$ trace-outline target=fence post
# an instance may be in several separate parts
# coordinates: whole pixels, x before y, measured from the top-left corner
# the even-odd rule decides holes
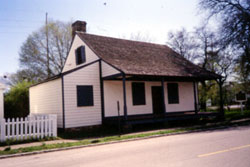
[[[51,124],[52,120],[51,115],[49,115],[48,118],[48,126],[49,126],[48,130],[49,128],[48,132],[48,136],[51,137],[52,135],[52,122]]]
[[[21,139],[19,140],[23,140],[24,135],[23,130],[23,117],[21,117],[20,120],[20,127],[19,125],[20,129],[20,137]]]
[[[24,132],[25,130],[24,134],[25,132],[24,136],[25,134],[25,139],[27,139],[28,133],[27,128],[28,122],[28,118],[27,116],[24,120]]]
[[[48,132],[48,116],[46,114],[44,118],[45,128],[45,137],[47,137],[49,133]]]
[[[16,138],[15,137],[15,119],[13,117],[11,121],[12,129],[12,139]]]
[[[20,124],[20,118],[18,118],[20,117],[16,118],[16,140],[19,140],[20,134],[19,130]]]
[[[7,122],[7,139],[10,139],[10,135],[11,137],[10,132],[11,132],[10,129],[11,125],[10,127],[10,118],[8,118],[6,124]]]
[[[31,121],[32,121],[30,115],[28,118],[28,136],[30,139],[33,138],[32,135],[33,130],[32,129],[32,125],[33,125]]]
[[[53,130],[52,128],[53,137],[57,137],[57,115],[50,115],[52,116],[52,120],[53,122],[52,126]]]
[[[32,121],[32,129],[33,133],[32,138],[35,139],[36,137],[36,119],[35,118],[37,117],[33,116],[35,117],[31,117]]]
[[[5,128],[6,130],[5,125],[5,119],[1,119],[0,122],[0,129],[1,127],[0,132],[1,130],[0,137],[0,141],[3,142],[5,141]]]

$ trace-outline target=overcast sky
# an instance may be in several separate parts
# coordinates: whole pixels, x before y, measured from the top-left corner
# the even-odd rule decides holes
[[[179,30],[183,27],[190,31],[201,22],[201,16],[198,15],[197,4],[197,0],[122,0],[41,0],[1,0],[0,3],[0,78],[3,74],[15,72],[19,67],[18,59],[20,48],[22,44],[30,33],[36,30],[45,23],[45,13],[47,12],[50,19],[65,21],[83,20],[87,22],[87,32],[91,33],[115,37],[129,37],[132,33],[136,33],[140,32],[151,37],[155,43],[165,43],[167,40],[167,35],[168,31],[172,30],[174,31]]]

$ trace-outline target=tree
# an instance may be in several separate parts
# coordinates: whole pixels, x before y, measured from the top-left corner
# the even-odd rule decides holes
[[[201,67],[205,69],[216,73],[222,76],[223,78],[221,79],[222,85],[227,80],[229,75],[231,74],[233,65],[234,65],[234,57],[233,50],[229,47],[222,47],[220,37],[219,35],[212,31],[206,26],[202,26],[202,27],[196,29],[195,36],[197,40],[197,45],[199,46],[197,49],[198,60]],[[219,96],[219,88],[215,81],[205,81],[200,83],[203,85],[200,88],[200,94],[201,92],[200,100],[202,104],[202,108],[206,109],[205,102],[206,104],[207,99],[211,99],[213,100],[213,104],[219,104],[214,101],[217,100],[218,102]]]
[[[13,78],[18,79],[23,79],[39,81],[60,73],[62,69],[71,45],[71,23],[66,23],[58,21],[50,21],[47,26],[43,26],[37,31],[28,36],[27,40],[23,44],[20,51],[19,55],[19,59],[21,67],[18,71]],[[47,58],[47,48],[46,33],[48,30],[48,47],[49,55]]]
[[[215,33],[205,26],[202,26],[198,28],[197,27],[194,33],[194,34],[196,41],[198,47],[197,48],[198,62],[201,67],[207,70],[213,71],[213,59],[216,57],[217,53],[219,50],[218,40],[216,35],[215,34]]]
[[[250,79],[250,0],[200,0],[199,6],[204,10],[208,12],[207,20],[214,17],[219,19],[219,30],[221,43],[223,47],[228,47],[229,45],[236,50],[238,50],[238,65],[237,67],[238,73],[242,78],[239,80],[249,83]]]
[[[20,82],[26,81],[30,82],[35,81],[35,82],[47,77],[43,71],[39,70],[22,69],[21,70],[17,70],[17,72],[9,74],[6,79],[7,80],[7,84],[11,86],[15,86],[16,85]]]
[[[179,31],[174,32],[170,31],[168,34],[168,40],[167,44],[175,51],[187,59],[191,61],[193,61],[197,59],[198,55],[196,54],[196,50],[198,46],[197,45],[192,33],[188,32],[187,32],[185,28],[183,28]]]
[[[33,83],[31,82],[21,81],[23,82],[20,82],[14,86],[11,87],[10,91],[5,94],[4,103],[5,110],[4,112],[5,118],[11,118],[22,117],[26,117],[29,113],[29,86]]]
[[[233,56],[232,49],[228,47],[221,47],[220,38],[215,32],[211,31],[211,30],[207,25],[196,28],[196,32],[188,32],[184,29],[181,30],[174,33],[172,32],[169,33],[169,40],[168,44],[177,52],[189,60],[197,63],[203,68],[210,71],[214,72],[223,76],[222,83],[224,83],[227,79],[232,70],[234,60]],[[206,109],[205,104],[208,98],[210,98],[213,100],[219,100],[218,93],[219,90],[217,85],[216,87],[216,82],[212,81],[204,81],[200,87],[200,100],[202,108]],[[212,103],[216,104],[215,102]]]
[[[222,39],[225,43],[225,45],[232,44],[241,46],[249,45],[250,37],[250,1],[248,0],[200,0],[199,6],[204,10],[209,12],[208,19],[209,19],[215,16],[219,18],[220,24],[220,32],[222,36]]]
[[[136,41],[145,42],[149,42],[149,43],[154,41],[154,39],[150,34],[146,32],[142,32],[138,31],[139,32],[130,33],[130,35],[124,35],[126,34],[120,35],[119,36],[120,38],[125,39]]]
[[[250,86],[249,88],[250,82],[250,63],[247,62],[250,62],[250,50],[247,50],[247,47],[246,50],[246,51],[241,54],[236,61],[237,63],[235,70],[235,71],[238,75],[239,77],[237,78],[238,80],[246,85],[246,87],[244,87],[244,91],[250,91]]]
[[[150,36],[149,33],[146,33],[139,32],[135,33],[131,33],[130,35],[130,38],[128,39],[132,40],[144,42],[153,42],[153,37]]]

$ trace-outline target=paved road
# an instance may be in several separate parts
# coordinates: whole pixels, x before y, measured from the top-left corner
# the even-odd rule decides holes
[[[29,156],[6,159],[0,160],[0,167],[47,167],[51,166],[56,167],[64,167],[68,166],[73,167],[77,167],[81,166],[88,167],[141,167],[139,166],[148,167],[229,167],[250,167],[250,127],[241,127],[237,128],[233,128],[225,130],[220,130],[171,136],[154,138],[150,139],[127,142],[77,149],[42,154]]]

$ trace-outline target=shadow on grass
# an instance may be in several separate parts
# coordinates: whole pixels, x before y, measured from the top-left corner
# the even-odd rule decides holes
[[[7,146],[12,145],[23,144],[37,142],[41,142],[55,140],[59,138],[51,137],[46,137],[44,138],[31,138],[24,140],[16,140],[14,139],[8,140],[4,142],[0,142],[0,146]]]

